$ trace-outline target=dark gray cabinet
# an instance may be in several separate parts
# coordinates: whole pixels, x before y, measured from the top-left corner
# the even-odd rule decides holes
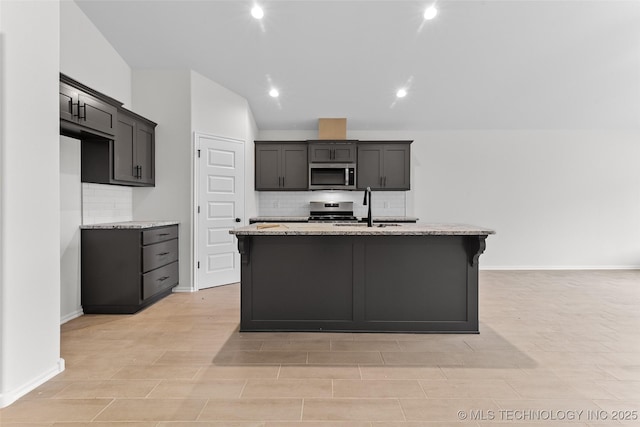
[[[95,91],[91,94],[69,84],[61,81],[60,83],[59,92],[61,128],[67,133],[72,134],[81,134],[85,132],[95,133],[106,136],[113,136],[115,132],[115,128],[117,113],[117,107],[108,103],[95,96]]]
[[[85,135],[82,139],[81,150],[81,181],[94,183],[133,186],[155,186],[155,128],[156,124],[127,110],[121,109],[118,114],[116,133],[114,140]]]
[[[155,140],[155,123],[150,121],[127,110],[121,109],[119,113],[116,132],[116,137],[113,143],[113,181],[124,182],[135,185],[153,186],[155,182],[154,160]]]
[[[178,284],[178,225],[141,229],[81,229],[81,302],[84,313],[133,313],[157,301],[171,292],[172,288]]]
[[[362,141],[358,143],[357,154],[357,185],[359,189],[363,189],[367,187],[377,190],[410,190],[410,145],[411,141],[382,141],[368,142]]]
[[[255,190],[273,190],[277,191],[288,190],[308,190],[308,145],[304,142],[270,142],[255,141]]]
[[[155,186],[155,123],[133,112],[122,107],[122,103],[90,88],[72,79],[64,74],[60,74],[60,126],[61,134],[81,139],[81,182],[135,186]]]
[[[329,163],[355,163],[356,159],[356,144],[353,142],[329,142],[309,141],[308,145],[309,151],[309,161],[316,163],[326,162]]]

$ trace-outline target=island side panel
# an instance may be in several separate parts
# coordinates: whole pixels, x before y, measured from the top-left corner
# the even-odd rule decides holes
[[[468,303],[469,327],[479,332],[479,258],[486,248],[486,241],[487,235],[472,235],[464,237],[465,247],[468,256],[467,275],[467,281],[470,285],[468,291]]]

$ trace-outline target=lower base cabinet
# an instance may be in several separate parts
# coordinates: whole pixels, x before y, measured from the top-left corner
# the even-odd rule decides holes
[[[94,228],[81,230],[81,303],[85,314],[132,314],[156,302],[170,293],[178,283],[179,272],[178,265],[178,225],[142,229]]]

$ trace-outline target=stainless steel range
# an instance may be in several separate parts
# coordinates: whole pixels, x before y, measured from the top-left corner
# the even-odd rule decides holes
[[[312,201],[310,204],[310,215],[308,221],[313,223],[332,222],[358,222],[358,219],[354,215],[353,206],[353,202],[348,201],[340,202],[326,202]]]

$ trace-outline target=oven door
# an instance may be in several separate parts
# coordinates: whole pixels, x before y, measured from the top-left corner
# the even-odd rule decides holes
[[[345,190],[356,189],[356,165],[352,163],[346,164],[319,164],[309,163],[309,189],[313,190],[326,189],[340,189]]]

